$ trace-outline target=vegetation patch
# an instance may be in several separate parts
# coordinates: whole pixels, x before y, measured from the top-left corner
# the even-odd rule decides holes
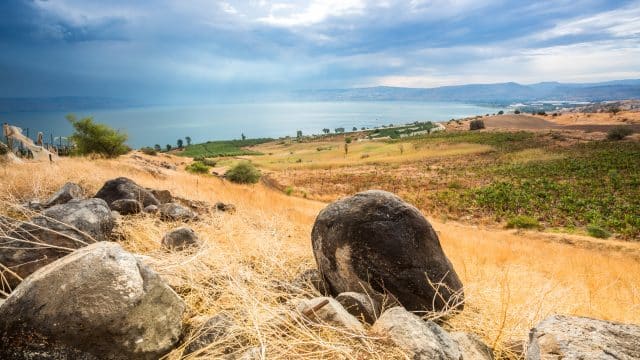
[[[519,215],[509,219],[506,224],[506,228],[513,229],[511,228],[524,229],[537,229],[541,228],[540,222],[534,218],[527,216]]]
[[[245,148],[273,141],[273,139],[263,138],[260,139],[231,140],[225,141],[212,141],[204,143],[191,145],[176,155],[195,158],[200,157],[204,158],[211,157],[241,156],[244,155],[262,155],[262,153]]]
[[[210,167],[205,164],[204,163],[199,161],[195,161],[187,166],[186,167],[185,169],[190,172],[195,173],[201,174],[208,173]]]
[[[261,176],[261,172],[250,162],[245,161],[239,163],[234,166],[226,173],[225,177],[231,181],[237,183],[246,184],[250,184],[257,183]]]

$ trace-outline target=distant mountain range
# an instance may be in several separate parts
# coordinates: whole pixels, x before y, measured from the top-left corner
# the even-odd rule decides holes
[[[515,102],[556,101],[579,102],[587,101],[592,102],[629,99],[640,99],[640,79],[636,80],[623,80],[595,83],[585,83],[581,84],[573,83],[545,82],[528,85],[524,85],[513,82],[492,84],[476,84],[427,88],[411,88],[382,86],[363,88],[311,90],[302,90],[294,93],[295,99],[313,101],[442,101],[507,104]]]

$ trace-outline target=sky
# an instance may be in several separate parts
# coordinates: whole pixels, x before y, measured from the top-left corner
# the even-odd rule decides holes
[[[640,1],[557,0],[551,1],[403,0],[328,0],[290,1],[136,0],[1,0],[0,5],[0,97],[91,96],[125,98],[156,102],[210,102],[221,98],[292,90],[378,86],[429,87],[475,83],[517,82],[526,84],[544,81],[587,82],[640,78]]]

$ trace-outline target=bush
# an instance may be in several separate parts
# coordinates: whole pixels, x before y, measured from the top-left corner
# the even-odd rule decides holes
[[[293,187],[289,186],[286,189],[285,187],[285,191],[284,191],[286,195],[290,196],[292,195],[294,190]]]
[[[149,147],[144,147],[140,149],[140,151],[147,155],[155,156],[157,155],[157,151],[153,148]]]
[[[187,166],[186,170],[190,172],[195,173],[201,174],[208,173],[209,169],[209,166],[208,166],[203,163],[199,161],[195,161]]]
[[[485,129],[485,125],[483,120],[472,120],[470,123],[470,130],[476,130]]]
[[[345,139],[345,143],[349,144],[350,143],[352,142],[352,138],[350,137],[346,137]]]
[[[518,111],[517,108],[514,112],[514,114],[520,114],[521,113],[519,109]]]
[[[616,141],[621,140],[630,135],[633,133],[633,130],[627,127],[621,126],[613,128],[607,132],[607,139],[609,140]]]
[[[205,165],[207,166],[214,167],[217,165],[217,160],[209,158],[204,158],[201,162]]]
[[[501,115],[505,114],[504,113],[504,112],[505,111],[501,110],[496,114]]]
[[[89,117],[79,120],[73,115],[69,114],[66,118],[74,128],[74,132],[70,138],[76,145],[76,152],[81,155],[92,154],[100,154],[109,157],[116,157],[127,153],[130,149],[124,144],[128,138],[127,134],[118,132],[106,125],[94,123],[92,118]]]
[[[506,227],[510,229],[512,228],[523,229],[537,229],[541,227],[537,219],[528,216],[520,215],[510,218],[508,221]]]
[[[612,234],[610,232],[598,226],[594,225],[588,225],[587,228],[587,233],[591,236],[596,238],[605,239],[609,238]]]
[[[249,162],[240,162],[229,170],[226,174],[226,178],[233,182],[242,184],[257,183],[262,175],[259,170],[255,168],[255,166]]]

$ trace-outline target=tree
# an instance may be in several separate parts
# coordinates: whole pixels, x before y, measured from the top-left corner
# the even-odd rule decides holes
[[[334,132],[337,133],[344,133],[345,131],[346,130],[342,127],[334,129]]]
[[[350,137],[346,137],[345,139],[345,143],[348,144],[352,142],[352,138]]]
[[[520,114],[520,110],[518,109],[517,108],[514,112],[514,114]]]
[[[358,130],[357,127],[354,126],[352,129],[353,132],[354,130],[354,132]]]
[[[182,139],[178,139],[177,142],[177,146],[179,149],[183,148],[183,144],[184,144]]]
[[[101,154],[110,157],[115,157],[125,154],[130,150],[125,144],[128,138],[127,134],[115,130],[106,125],[93,122],[93,118],[89,117],[79,120],[73,114],[69,114],[66,118],[74,128],[74,132],[70,138],[76,145],[76,152],[81,155],[88,154]]]
[[[166,151],[170,151],[172,150],[172,146],[169,144],[167,144],[166,147]]]
[[[155,152],[160,152],[161,150],[161,146],[159,144],[155,144],[154,147],[154,149],[157,151]]]
[[[362,126],[361,130],[365,130],[367,128],[363,127]]]
[[[296,137],[299,139],[301,139],[303,135],[302,131],[300,130],[298,130],[297,133]]]
[[[191,144],[192,140],[190,136],[186,136],[185,138],[187,145],[188,148]]]
[[[246,140],[246,137],[244,133],[242,133],[241,136],[241,138],[243,141]]]
[[[486,128],[483,120],[475,119],[477,120],[472,120],[470,123],[470,130],[478,130]]]
[[[504,112],[505,111],[501,110],[496,114],[501,115],[505,114],[504,113]]]
[[[326,128],[323,128],[323,133],[328,134],[330,133],[330,129]]]

